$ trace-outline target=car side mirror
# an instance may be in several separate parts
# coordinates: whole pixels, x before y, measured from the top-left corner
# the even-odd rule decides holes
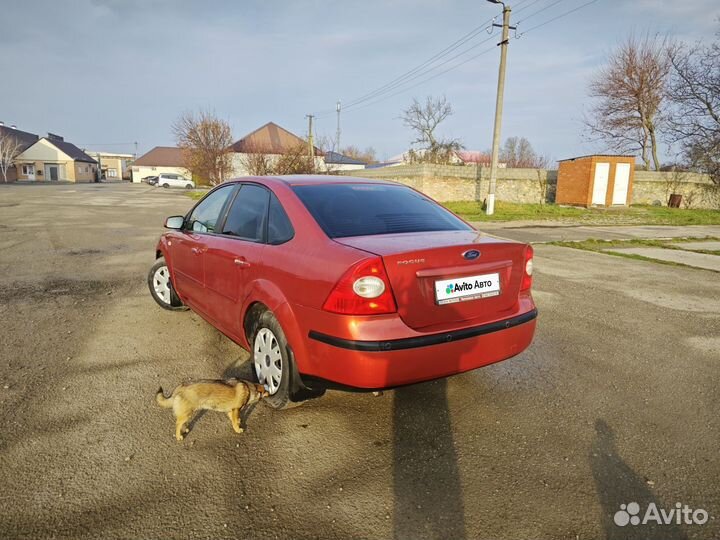
[[[172,216],[167,218],[166,219],[164,225],[165,228],[177,230],[182,229],[184,224],[184,216]]]

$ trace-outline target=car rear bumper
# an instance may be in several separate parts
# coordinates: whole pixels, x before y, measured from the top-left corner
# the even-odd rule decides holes
[[[392,340],[355,340],[336,337],[314,331],[309,331],[307,345],[315,372],[301,375],[304,383],[311,387],[320,387],[370,390],[388,388],[440,378],[464,372],[507,359],[518,354],[528,347],[532,340],[536,324],[537,311],[534,307],[530,311],[502,320],[459,330]]]

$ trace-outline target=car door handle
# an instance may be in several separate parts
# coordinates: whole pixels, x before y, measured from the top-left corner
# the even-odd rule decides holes
[[[234,264],[238,265],[239,267],[244,268],[250,267],[250,263],[244,260],[239,258],[235,258],[234,260]]]

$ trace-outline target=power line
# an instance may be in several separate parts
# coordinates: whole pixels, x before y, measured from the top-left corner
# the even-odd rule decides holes
[[[577,7],[545,21],[530,28],[521,33],[520,36],[551,23],[559,19],[569,15],[592,4],[597,2],[599,0],[591,0]]]
[[[424,62],[376,89],[350,101],[345,104],[343,108],[347,108],[373,98],[385,92],[393,89],[404,83],[418,77],[412,77],[425,67],[434,63],[477,36],[481,31],[485,31],[493,19],[489,20],[457,40],[447,47]],[[320,111],[319,115],[327,115],[330,111],[329,109],[325,111]],[[422,73],[418,74],[419,77],[430,70],[426,70]],[[429,69],[434,69],[439,66],[435,66]]]
[[[489,25],[495,21],[496,17],[493,17],[462,36],[454,42],[422,63],[385,84],[372,91],[352,100],[345,102],[345,107],[356,105],[397,87],[408,80],[414,80],[416,77],[411,77],[427,66],[434,63],[474,38],[483,31],[487,30]],[[458,54],[452,58],[433,67],[423,72],[419,76],[445,64],[458,56]],[[325,116],[335,111],[329,109],[318,111],[318,117]],[[520,6],[529,0],[520,0],[517,5]],[[476,47],[470,47],[464,52],[467,52]],[[533,0],[528,6],[533,4],[539,0]]]
[[[483,55],[495,50],[494,46],[467,58],[448,68],[420,80],[415,84],[402,88],[407,83],[429,74],[439,68],[466,54],[473,49],[495,38],[491,36],[438,63],[423,70],[421,69],[456,49],[471,38],[460,43],[463,39],[471,34],[478,35],[477,28],[487,28],[486,24],[494,20],[494,18],[470,32],[436,55],[422,64],[390,82],[343,107],[343,112],[352,112],[366,108],[406,92],[458,68],[463,65]],[[591,0],[583,4],[536,25],[521,33],[517,37],[521,36],[580,10],[598,1],[599,0]],[[555,0],[554,2],[534,12],[520,21],[525,21],[555,6],[565,0]],[[521,9],[527,9],[540,0],[534,0]],[[317,119],[326,118],[333,113],[317,115]]]
[[[534,0],[525,6],[518,8],[517,7],[517,6],[513,9],[515,13],[516,14],[527,9],[541,0]]]
[[[362,100],[357,100],[353,103],[344,107],[344,110],[353,110],[356,106],[374,98],[379,97],[423,76],[428,74],[435,70],[444,66],[456,59],[464,55],[470,51],[495,38],[491,36],[471,46],[447,59],[442,62],[437,64],[406,79],[375,93],[375,95]]]
[[[346,112],[353,112],[373,105],[380,102],[408,91],[429,81],[447,73],[496,49],[497,47],[493,46],[456,64],[447,69],[437,73],[408,87],[365,104],[357,106],[349,111]]]
[[[555,1],[548,5],[544,7],[521,19],[515,23],[517,25],[524,21],[537,15],[542,12],[548,10],[565,0],[555,0]]]

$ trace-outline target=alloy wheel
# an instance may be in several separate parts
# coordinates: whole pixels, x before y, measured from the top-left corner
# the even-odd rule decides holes
[[[170,280],[168,266],[160,266],[155,272],[153,276],[153,287],[155,292],[162,302],[168,305],[171,304]]]
[[[260,383],[265,385],[271,395],[277,393],[282,381],[282,356],[279,343],[276,337],[270,329],[266,328],[262,328],[257,333],[254,344],[254,364],[255,372]]]

